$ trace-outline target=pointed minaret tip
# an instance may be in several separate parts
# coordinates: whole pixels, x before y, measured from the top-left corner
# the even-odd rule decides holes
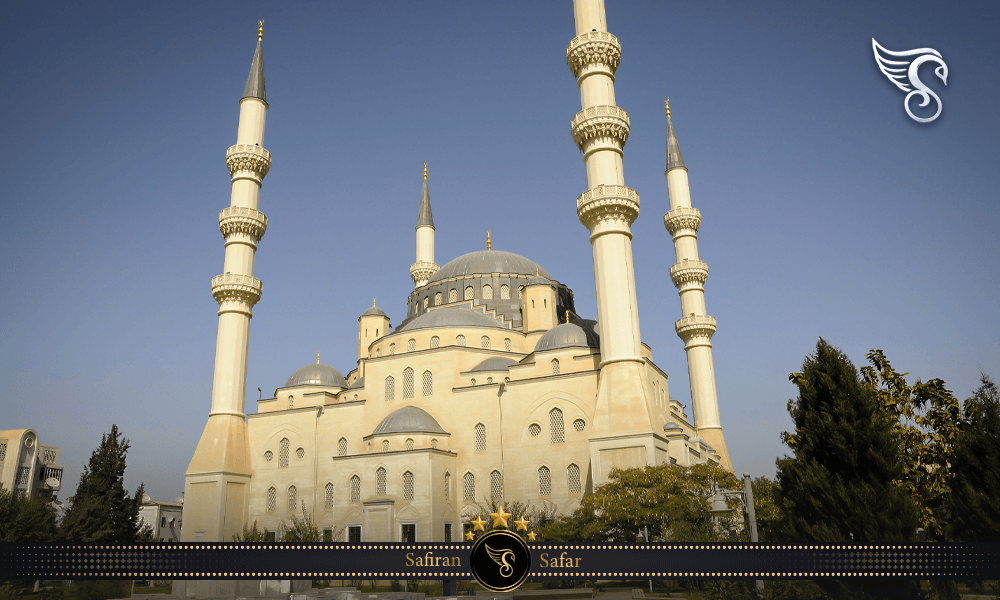
[[[666,162],[665,173],[676,168],[682,168],[686,169],[672,123],[669,102],[667,98],[665,105],[667,120]]]
[[[491,241],[490,232],[488,229],[487,236],[487,250],[490,251],[491,249]]]
[[[317,352],[317,364],[320,364],[320,352]]]
[[[263,33],[263,21],[260,21],[258,32],[258,42],[253,59],[244,93],[243,98],[258,98],[266,103],[264,68],[262,43]]]
[[[427,163],[424,163],[422,196],[420,202],[417,227],[426,226],[434,227],[432,211],[430,202],[429,191],[427,180]]]
[[[422,164],[424,168],[423,171],[423,179],[426,180],[427,178],[427,164],[426,162]]]

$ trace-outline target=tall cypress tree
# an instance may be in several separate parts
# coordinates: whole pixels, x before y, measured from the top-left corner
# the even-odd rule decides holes
[[[121,438],[117,425],[112,425],[111,433],[102,435],[101,445],[93,452],[88,465],[84,467],[75,495],[70,499],[71,505],[61,522],[61,534],[68,541],[102,543],[134,543],[139,533],[139,512],[144,492],[144,484],[140,485],[131,498],[124,488],[124,476],[127,452],[130,446],[129,440]]]
[[[957,541],[980,542],[1000,542],[1000,391],[990,377],[982,374],[981,385],[965,403],[959,436],[954,446],[950,464],[955,482],[950,498],[952,511],[951,535]]]

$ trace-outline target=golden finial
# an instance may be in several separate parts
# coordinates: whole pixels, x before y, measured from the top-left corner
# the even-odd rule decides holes
[[[258,40],[262,42],[263,32],[263,20],[259,21],[260,24],[258,32]]]
[[[671,115],[669,104],[669,99],[668,98],[665,102],[666,117],[667,115],[668,119]]]
[[[568,308],[565,312],[566,325],[570,323],[570,311]]]
[[[320,364],[320,352],[317,352],[317,364]]]
[[[373,308],[376,307],[375,297],[374,299],[373,297]]]
[[[540,276],[539,275],[539,268],[536,264],[536,277]]]
[[[422,163],[424,164],[423,177],[425,181],[427,178],[427,163]]]
[[[491,250],[491,241],[490,232],[488,229],[487,236],[487,250]]]

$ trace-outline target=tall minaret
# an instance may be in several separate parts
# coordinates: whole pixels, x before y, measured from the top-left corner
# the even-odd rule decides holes
[[[224,273],[212,279],[212,293],[220,306],[211,412],[202,436],[185,476],[185,492],[183,541],[229,542],[234,533],[241,531],[246,519],[247,489],[251,476],[248,433],[244,411],[249,329],[252,307],[261,298],[262,282],[253,277],[254,258],[258,242],[266,230],[267,217],[258,210],[260,189],[271,164],[271,154],[263,148],[267,104],[266,100],[262,44],[263,26],[261,21],[257,44],[244,94],[241,100],[237,143],[226,151],[226,160],[232,182],[231,205],[220,213],[219,225],[225,240]]]
[[[424,162],[423,186],[416,229],[416,261],[411,267],[410,271],[415,287],[419,287],[426,284],[439,267],[434,261],[434,238],[435,232],[427,182],[427,166]]]
[[[624,185],[622,157],[629,130],[628,114],[615,104],[614,75],[622,53],[617,38],[607,32],[604,0],[574,0],[576,36],[567,47],[567,62],[580,88],[582,110],[571,121],[573,139],[583,154],[589,189],[577,198],[577,212],[582,223],[589,229],[593,251],[601,353],[601,370],[592,441],[592,459],[599,461],[595,438],[607,435],[607,440],[654,430],[643,382],[644,362],[642,356],[631,242],[630,226],[639,213],[639,198],[636,191]],[[610,469],[595,464],[595,485],[605,481]],[[655,464],[653,443],[647,439],[646,464]],[[641,465],[617,464],[622,467]]]
[[[698,258],[697,235],[701,220],[700,212],[691,206],[687,169],[684,164],[670,116],[669,100],[666,104],[667,128],[666,155],[666,177],[671,210],[664,215],[664,225],[673,238],[677,262],[670,267],[671,280],[679,291],[682,318],[675,323],[676,334],[685,342],[694,417],[698,433],[719,453],[723,467],[733,470],[722,432],[715,381],[711,339],[716,330],[716,320],[706,314],[704,287],[708,274],[708,265]]]

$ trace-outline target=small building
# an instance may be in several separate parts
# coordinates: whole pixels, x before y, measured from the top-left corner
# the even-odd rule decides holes
[[[143,499],[139,514],[141,531],[147,524],[151,527],[158,541],[163,542],[181,542],[181,532],[183,503],[153,500],[147,495]]]
[[[59,448],[40,444],[37,433],[31,429],[15,429],[13,430],[0,430],[0,487],[10,490],[15,497],[25,497],[32,498],[43,496],[54,499],[53,494],[60,489],[63,470],[59,465]]]

